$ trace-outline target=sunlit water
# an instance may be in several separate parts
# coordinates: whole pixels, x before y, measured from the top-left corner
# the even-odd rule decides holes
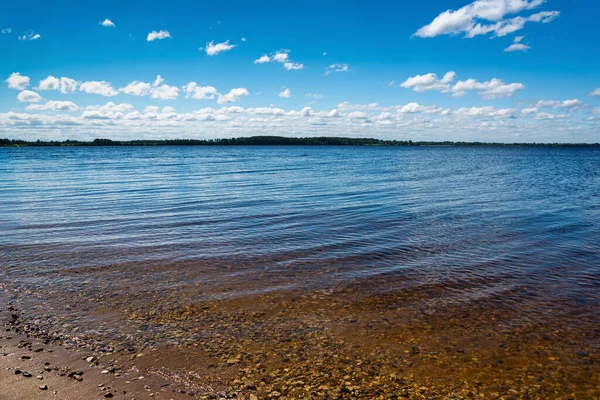
[[[140,291],[196,282],[211,284],[203,296],[220,296],[229,284],[238,289],[226,293],[231,296],[294,288],[306,289],[381,280],[380,291],[399,290],[401,284],[416,287],[427,284],[441,284],[449,291],[446,302],[480,301],[504,291],[518,301],[542,295],[546,307],[582,306],[593,311],[600,297],[600,151],[595,149],[556,148],[346,147],[84,147],[80,148],[0,148],[0,280],[30,288],[60,286],[66,294],[69,287],[104,281],[113,290],[134,285]],[[102,275],[104,266],[121,265],[119,275]],[[541,308],[531,314],[540,318],[549,310]],[[140,265],[153,267],[137,274]]]

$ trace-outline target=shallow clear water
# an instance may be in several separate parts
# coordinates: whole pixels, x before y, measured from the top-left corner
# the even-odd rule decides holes
[[[450,291],[445,301],[474,301],[494,296],[509,289],[512,297],[528,299],[527,287],[538,287],[550,308],[558,300],[587,305],[597,305],[600,293],[600,151],[595,149],[557,148],[346,147],[101,147],[95,148],[0,148],[0,260],[5,281],[34,287],[87,283],[92,273],[101,280],[98,267],[114,264],[135,271],[138,265],[153,266],[152,273],[122,274],[110,283],[113,288],[135,284],[138,289],[210,281],[214,297],[230,282],[247,282],[243,290],[249,293],[288,288],[307,288],[381,279],[380,290],[398,290],[395,278],[402,278],[403,285],[441,284]]]

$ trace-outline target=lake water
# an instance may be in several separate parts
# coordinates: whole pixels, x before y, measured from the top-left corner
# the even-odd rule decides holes
[[[139,308],[242,299],[288,291],[307,294],[328,293],[352,286],[361,288],[351,296],[382,296],[406,292],[433,294],[412,299],[416,308],[441,309],[445,307],[487,305],[513,314],[512,323],[552,324],[559,320],[569,329],[591,332],[600,321],[600,150],[579,148],[329,147],[179,147],[0,148],[0,283],[34,293],[51,308],[31,306],[32,317],[43,315],[53,322],[66,313],[92,327],[93,313],[60,311],[56,305],[97,300],[119,309],[141,297]]]

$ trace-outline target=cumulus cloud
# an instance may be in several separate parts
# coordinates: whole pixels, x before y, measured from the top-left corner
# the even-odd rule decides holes
[[[550,100],[541,100],[536,103],[535,108],[545,108],[543,107],[558,109],[562,109],[579,110],[585,108],[586,104],[577,99],[573,99],[569,100],[562,101]]]
[[[258,64],[267,63],[271,61],[271,58],[269,56],[265,55],[264,55],[254,61],[255,64]]]
[[[555,19],[561,14],[557,11],[545,11],[527,16],[519,16],[508,18],[504,17],[535,9],[544,4],[546,0],[477,0],[457,10],[448,10],[441,13],[430,23],[420,28],[414,35],[423,38],[429,38],[441,35],[455,35],[463,33],[465,37],[470,38],[491,33],[497,36],[503,36],[516,31],[522,29],[527,22],[535,22],[548,23]]]
[[[553,114],[545,112],[541,112],[536,115],[535,119],[538,120],[547,120],[564,119],[568,118],[568,115],[564,114]]]
[[[294,62],[289,59],[289,50],[284,50],[274,53],[272,56],[264,55],[254,61],[254,64],[262,64],[271,62],[275,62],[283,64],[284,68],[287,70],[300,70],[304,68],[304,65],[300,63]]]
[[[452,92],[453,97],[459,97],[465,95],[470,91],[477,91],[482,98],[488,100],[513,96],[517,91],[525,88],[524,84],[518,83],[505,84],[502,80],[495,78],[485,82],[479,82],[474,79],[468,79],[464,81],[459,81],[452,85],[457,75],[454,71],[448,71],[440,80],[435,73],[429,73],[408,78],[407,80],[400,84],[400,87],[411,89],[417,92],[422,92],[430,90],[435,90],[444,93]]]
[[[370,116],[368,113],[360,111],[354,111],[349,113],[348,113],[347,117],[350,119],[366,121],[369,120]]]
[[[29,90],[22,90],[17,96],[18,102],[34,103],[38,102],[42,100],[41,96],[37,93]]]
[[[218,100],[218,104],[225,104],[230,102],[234,102],[246,96],[250,95],[249,91],[245,88],[234,88],[236,89],[232,89],[229,93],[225,94],[219,94]]]
[[[286,89],[279,93],[278,96],[282,98],[288,98],[292,96],[291,92],[289,88],[286,88]]]
[[[401,87],[411,89],[417,92],[422,92],[430,90],[435,90],[447,93],[450,89],[450,85],[454,80],[457,74],[453,71],[448,71],[440,80],[435,73],[430,73],[423,75],[418,75],[407,79],[407,80],[400,84]]]
[[[91,94],[96,94],[108,97],[116,96],[118,93],[118,91],[114,89],[110,83],[105,81],[87,81],[80,84],[79,89],[80,91],[85,92]]]
[[[69,112],[76,111],[80,108],[76,104],[70,101],[54,101],[50,100],[44,104],[31,104],[26,107],[27,110],[52,111],[58,111]]]
[[[304,69],[304,65],[300,63],[292,62],[287,62],[285,63],[284,64],[284,68],[287,70],[299,70]]]
[[[212,42],[206,44],[205,51],[207,55],[212,56],[218,54],[218,53],[228,51],[237,46],[229,43],[229,39],[224,42],[215,44],[214,41],[210,41]]]
[[[598,118],[587,121],[582,119],[566,118],[566,114],[542,114],[537,118],[521,118],[522,114],[513,108],[499,109],[492,107],[467,107],[451,112],[438,106],[414,103],[391,105],[340,103],[347,110],[343,111],[337,108],[317,110],[307,107],[300,109],[286,109],[271,107],[243,108],[238,106],[207,107],[179,114],[173,107],[148,106],[143,112],[137,110],[130,104],[107,104],[87,107],[79,116],[68,111],[73,105],[61,105],[48,102],[48,106],[33,104],[28,105],[30,113],[0,112],[0,128],[9,137],[22,137],[23,131],[44,140],[66,138],[90,140],[96,137],[110,137],[114,139],[161,138],[201,137],[205,138],[258,135],[267,131],[274,135],[291,136],[351,136],[392,137],[407,140],[473,140],[514,142],[516,135],[523,142],[563,141],[572,143],[575,133],[578,141],[598,141],[594,136],[597,131]],[[53,112],[35,113],[45,109]],[[66,111],[52,111],[63,107]]]
[[[19,90],[23,90],[29,85],[30,79],[28,76],[24,76],[22,75],[18,72],[14,72],[7,78],[5,82],[7,82],[9,88]]]
[[[164,84],[164,80],[159,74],[153,84],[135,80],[124,87],[119,89],[119,92],[134,96],[150,96],[153,98],[163,100],[172,100],[177,98],[179,94],[179,88]]]
[[[589,93],[588,95],[591,96],[600,96],[600,88],[596,88],[596,89]]]
[[[106,27],[115,27],[115,25],[112,21],[107,18],[103,21],[99,22],[100,25]]]
[[[109,102],[103,105],[88,106],[82,114],[82,118],[87,119],[118,119],[123,118],[124,114],[134,110],[134,108],[131,104],[125,103],[117,104],[113,102]]]
[[[172,100],[177,98],[179,94],[179,88],[174,86],[170,86],[163,83],[164,79],[159,75],[156,79],[150,92],[151,97],[156,99],[165,100]]]
[[[427,106],[421,105],[415,102],[412,102],[405,105],[389,107],[385,110],[394,111],[401,114],[410,113],[437,114],[444,115],[448,113],[450,109],[445,109],[441,107],[433,105]]]
[[[189,98],[207,100],[213,100],[218,93],[215,87],[209,86],[201,86],[194,82],[189,82],[188,84],[182,87],[183,90],[186,94],[185,98]]]
[[[505,84],[502,80],[495,78],[492,79],[484,82],[479,82],[473,79],[469,79],[465,81],[458,81],[452,88],[453,96],[457,97],[465,95],[470,91],[474,90],[478,91],[478,95],[487,100],[509,97],[513,96],[516,92],[525,88],[525,86],[521,83],[517,83]]]
[[[63,93],[71,93],[75,91],[79,83],[73,79],[65,77],[57,78],[51,75],[48,76],[48,77],[40,81],[37,90],[54,90],[59,91]]]
[[[18,36],[19,41],[20,40],[25,41],[30,41],[37,40],[41,38],[41,35],[38,34],[33,32],[34,31],[30,31]]]
[[[172,38],[171,34],[167,31],[165,30],[162,30],[158,31],[153,31],[149,33],[147,37],[147,41],[161,40],[164,39],[168,38]]]
[[[505,51],[504,52],[527,51],[531,48],[530,46],[523,43],[522,42],[522,41],[524,37],[522,36],[519,36],[515,37],[512,44],[503,50]]]
[[[10,28],[5,28],[1,30],[2,34],[10,34],[12,31],[12,29]]]
[[[512,108],[508,109],[497,109],[491,106],[485,106],[483,107],[471,107],[467,108],[463,107],[453,112],[453,116],[454,115],[461,117],[480,117],[503,118],[507,118],[514,117],[516,110]]]
[[[340,72],[347,72],[349,69],[348,64],[332,64],[325,68],[325,75],[328,75],[335,72],[337,73]]]

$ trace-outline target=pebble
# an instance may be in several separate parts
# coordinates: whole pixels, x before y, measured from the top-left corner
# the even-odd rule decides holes
[[[41,390],[48,390],[48,386],[44,384],[45,385],[40,385],[39,388]]]

